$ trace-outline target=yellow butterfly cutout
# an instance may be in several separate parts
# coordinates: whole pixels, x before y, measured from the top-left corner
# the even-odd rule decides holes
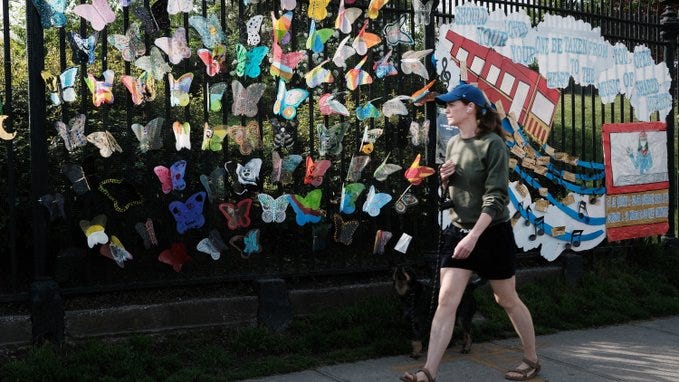
[[[368,9],[366,13],[368,18],[372,19],[376,19],[378,16],[379,10],[390,1],[388,0],[371,0],[369,4]]]
[[[328,14],[327,9],[328,4],[329,6],[330,0],[310,0],[308,8],[308,17],[317,21],[320,21],[326,18]]]

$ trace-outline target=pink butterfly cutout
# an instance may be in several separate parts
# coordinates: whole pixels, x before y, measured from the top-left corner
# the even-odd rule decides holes
[[[231,230],[235,230],[239,227],[245,228],[249,226],[251,222],[249,215],[252,204],[252,198],[245,198],[234,205],[233,203],[220,203],[218,207],[221,213],[223,214],[227,221],[227,227]]]
[[[83,4],[77,5],[73,8],[73,12],[91,23],[92,28],[97,31],[103,30],[106,26],[106,25],[115,21],[115,13],[111,8],[107,0],[92,0],[92,4]]]

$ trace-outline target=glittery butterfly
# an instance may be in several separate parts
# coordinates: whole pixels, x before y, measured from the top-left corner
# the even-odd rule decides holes
[[[302,51],[296,51],[285,53],[283,53],[282,49],[274,36],[274,41],[272,45],[272,54],[270,70],[270,74],[275,77],[277,76],[286,81],[288,81],[292,78],[294,70],[302,60],[306,58],[306,53]]]
[[[318,124],[317,127],[319,139],[319,154],[322,156],[335,156],[340,154],[343,148],[342,141],[345,134],[349,128],[349,124],[345,122],[341,123],[337,123],[330,128],[328,128],[323,124]]]
[[[191,145],[190,136],[191,128],[189,122],[182,123],[178,121],[175,121],[172,127],[175,138],[175,147],[177,152],[185,148],[189,150],[191,149]]]
[[[385,181],[389,175],[398,171],[402,169],[401,165],[387,163],[390,154],[388,154],[381,164],[375,170],[373,175],[376,180],[381,181]]]
[[[179,234],[184,234],[187,230],[200,228],[205,224],[205,219],[203,215],[203,206],[205,201],[206,193],[201,191],[190,196],[185,203],[181,201],[174,201],[170,203],[168,207],[176,221],[176,229]]]
[[[390,117],[394,115],[409,115],[408,110],[406,106],[402,101],[410,99],[410,96],[400,95],[385,102],[382,106],[382,112],[385,116]]]
[[[272,196],[264,193],[258,193],[258,199],[260,202],[262,210],[262,220],[266,223],[273,223],[271,222],[282,223],[286,218],[286,210],[289,204],[289,199],[287,194],[281,195],[274,199]]]
[[[112,45],[121,52],[124,61],[131,62],[140,56],[143,56],[146,52],[146,47],[140,32],[140,24],[135,22],[130,25],[127,31],[124,35],[118,34],[109,35],[107,38],[108,43]]]
[[[63,121],[56,121],[54,125],[59,135],[63,140],[66,148],[70,153],[79,147],[85,146],[87,142],[84,132],[86,117],[84,114],[79,114],[70,119],[68,127]]]
[[[368,24],[368,20],[366,19],[362,27],[357,35],[354,39],[352,45],[357,54],[362,55],[360,56],[366,55],[368,49],[380,43],[381,39],[378,35],[367,31],[366,30]]]
[[[285,81],[279,79],[277,95],[273,108],[274,114],[280,115],[289,120],[295,118],[297,111],[297,107],[308,97],[309,93],[307,90],[298,88],[287,90],[285,86]]]
[[[217,82],[219,83],[210,84],[208,85],[209,105],[209,110],[213,112],[219,112],[222,108],[222,101],[223,95],[228,85],[224,82]]]
[[[152,218],[147,218],[145,222],[139,222],[135,224],[135,230],[140,236],[142,238],[144,247],[148,250],[153,246],[158,246],[158,242],[155,231]]]
[[[309,5],[307,9],[307,14],[309,18],[316,21],[320,21],[326,18],[328,14],[327,9],[328,4],[329,6],[330,0],[309,0]]]
[[[124,179],[109,178],[102,181],[98,186],[98,191],[107,197],[113,204],[114,210],[122,214],[132,207],[142,205],[144,200],[143,196],[132,183]]]
[[[101,214],[94,217],[91,221],[85,220],[80,220],[79,225],[81,228],[87,239],[88,245],[89,248],[93,248],[99,244],[105,244],[109,241],[109,237],[105,232],[105,230],[107,219],[106,215]]]
[[[416,205],[420,202],[418,200],[411,192],[407,191],[408,192],[403,193],[399,199],[395,202],[394,207],[395,211],[400,214],[404,214],[410,206],[411,207]]]
[[[256,78],[261,74],[261,70],[260,66],[263,60],[267,55],[269,48],[265,46],[258,46],[249,50],[244,46],[240,44],[236,44],[236,67],[235,72],[238,77],[246,76],[252,78]]]
[[[247,45],[254,46],[259,44],[261,40],[259,33],[262,23],[264,16],[262,15],[257,15],[252,17],[246,22],[247,40]]]
[[[88,73],[88,76],[85,80],[86,84],[92,95],[92,103],[97,107],[103,104],[111,104],[114,100],[113,92],[112,92],[114,77],[114,72],[110,69],[103,72],[103,76],[104,80],[102,81],[97,80],[92,74]]]
[[[222,44],[225,40],[225,36],[218,18],[215,14],[211,14],[206,17],[195,15],[189,17],[189,24],[198,32],[205,47],[212,48],[217,44]]]
[[[106,131],[99,131],[91,133],[86,136],[87,141],[95,145],[99,150],[100,155],[105,158],[110,157],[115,151],[120,152],[124,152],[113,136],[109,131],[105,130]]]
[[[347,214],[351,214],[355,212],[356,206],[356,202],[361,194],[365,189],[365,185],[361,183],[350,183],[346,185],[344,183],[342,186],[340,203],[339,204],[339,209],[340,213]]]
[[[365,120],[369,118],[379,118],[381,114],[379,110],[372,103],[372,101],[369,101],[364,104],[357,107],[355,111],[357,118],[361,121]]]
[[[187,162],[184,160],[179,160],[173,164],[170,168],[161,165],[154,167],[154,172],[158,178],[161,184],[162,192],[166,194],[170,193],[173,190],[181,191],[185,189],[186,185],[184,178]]]
[[[370,154],[374,149],[374,143],[383,133],[383,129],[380,128],[368,129],[368,125],[365,125],[364,132],[362,137],[360,151],[366,154]]]
[[[286,45],[290,41],[291,37],[290,30],[293,12],[286,12],[282,14],[280,18],[276,19],[274,12],[271,12],[273,32],[273,36],[274,42]]]
[[[53,105],[57,106],[64,102],[73,102],[77,100],[77,94],[74,87],[77,79],[78,68],[77,66],[66,69],[58,78],[50,72],[45,70],[41,71],[41,77],[45,80],[47,90],[49,93],[50,99]]]
[[[307,156],[306,161],[306,174],[304,180],[304,184],[310,184],[316,187],[320,186],[323,180],[324,175],[331,166],[331,161],[326,159],[322,160],[317,160],[315,163],[311,157],[312,156]]]
[[[135,60],[135,66],[143,70],[148,72],[152,75],[154,79],[159,81],[163,80],[165,74],[171,72],[171,68],[164,59],[161,52],[157,47],[153,46],[150,50],[150,54],[148,56],[144,56],[140,57]]]
[[[369,190],[365,201],[363,205],[362,210],[370,215],[370,216],[375,217],[379,215],[380,209],[392,200],[392,196],[386,193],[377,193],[373,184]]]
[[[252,120],[246,126],[236,125],[227,127],[227,134],[233,141],[239,145],[239,150],[241,154],[246,156],[250,155],[252,151],[261,147],[261,138],[259,125],[256,121]]]
[[[391,46],[395,46],[399,44],[410,45],[414,44],[414,41],[411,35],[404,30],[408,15],[402,14],[398,19],[385,25],[382,32],[385,38],[387,45]]]
[[[351,159],[348,170],[346,181],[351,182],[357,182],[360,180],[362,171],[367,165],[370,161],[370,157],[367,155],[354,155]]]
[[[389,1],[390,0],[371,0],[368,6],[368,8],[366,12],[366,16],[371,19],[373,19],[373,20],[377,18],[379,14],[379,10],[386,5]]]
[[[383,78],[389,76],[397,75],[398,71],[393,63],[389,60],[394,50],[390,49],[383,57],[373,63],[373,69],[375,73],[378,78]]]
[[[328,28],[316,29],[316,24],[314,20],[311,20],[310,27],[307,40],[306,41],[306,48],[311,50],[315,53],[319,53],[323,52],[325,47],[325,43],[332,37],[334,33],[334,29]]]
[[[430,0],[425,3],[423,0],[414,0],[412,1],[415,16],[415,20],[418,24],[423,25],[430,25],[430,19],[432,11],[432,8],[434,1]]]
[[[191,55],[191,50],[187,44],[186,35],[186,31],[183,27],[179,27],[175,31],[172,37],[160,37],[155,39],[154,44],[164,52],[168,57],[170,63],[177,65],[185,58],[189,58]]]
[[[204,253],[210,255],[213,260],[219,260],[222,253],[226,252],[228,248],[222,239],[217,229],[212,229],[209,233],[208,237],[200,240],[196,247],[197,250]]]
[[[422,145],[426,146],[428,139],[428,135],[430,124],[430,120],[426,120],[421,124],[415,121],[412,121],[409,129],[411,137],[411,141],[414,146]]]
[[[92,4],[80,4],[75,6],[72,11],[89,22],[94,30],[99,31],[103,30],[107,25],[115,21],[115,13],[111,8],[107,0],[92,0]]]
[[[286,155],[283,159],[278,152],[274,151],[272,154],[272,169],[271,181],[275,183],[279,182],[285,185],[291,183],[293,179],[293,174],[295,170],[301,163],[303,159],[301,155],[295,154]]]
[[[351,36],[349,35],[344,38],[340,43],[337,48],[333,56],[333,63],[338,67],[346,68],[346,60],[350,57],[356,53],[355,49],[347,44]]]
[[[373,80],[369,73],[361,68],[366,61],[368,56],[366,56],[353,68],[348,71],[345,76],[346,78],[346,84],[347,88],[351,90],[355,90],[358,86],[368,84],[372,84]]]
[[[33,3],[39,12],[43,28],[57,27],[61,27],[65,25],[67,21],[64,13],[67,6],[67,0],[33,0]]]
[[[188,72],[182,75],[176,81],[172,73],[168,73],[168,77],[170,88],[170,106],[181,106],[183,107],[188,105],[190,100],[189,91],[190,91],[190,87],[194,77],[193,73]]]
[[[115,235],[111,235],[110,242],[105,244],[101,246],[99,251],[102,256],[107,257],[115,261],[120,268],[124,268],[125,262],[133,259],[133,256],[127,251],[122,243]]]
[[[249,117],[254,117],[258,112],[258,108],[257,104],[264,93],[266,85],[262,83],[255,83],[251,84],[246,88],[237,80],[233,80],[231,84],[233,98],[232,109],[232,115],[243,115]]]
[[[244,228],[248,227],[251,223],[249,215],[252,204],[252,198],[245,198],[235,204],[231,203],[220,203],[218,207],[220,211],[227,220],[227,227],[231,230],[235,230],[240,227]]]
[[[259,241],[260,231],[257,227],[257,229],[252,229],[245,235],[235,235],[229,240],[229,244],[237,250],[238,250],[242,258],[249,259],[252,254],[256,253],[260,253],[262,249]]]
[[[207,194],[208,199],[213,203],[218,200],[223,200],[226,194],[226,186],[225,182],[226,170],[221,167],[216,167],[209,175],[201,174],[199,178],[201,183],[205,189]]]
[[[340,2],[337,17],[335,23],[335,28],[346,34],[350,33],[352,28],[352,24],[360,17],[363,11],[359,8],[354,7],[350,8],[345,8],[345,0],[340,0]]]
[[[139,142],[139,150],[144,153],[150,150],[158,150],[162,148],[163,144],[162,135],[162,131],[165,121],[163,117],[157,117],[150,121],[145,126],[136,123],[131,126],[131,129]]]
[[[221,44],[216,44],[211,50],[203,48],[197,50],[197,54],[201,60],[206,66],[206,73],[212,77],[221,72],[226,71],[225,61],[226,59],[226,47]]]
[[[139,105],[146,101],[152,101],[156,98],[155,79],[145,71],[137,78],[132,76],[126,75],[121,76],[121,82],[123,83],[130,93],[131,99],[135,105]]]
[[[193,0],[168,0],[167,5],[167,14],[173,15],[177,14],[181,12],[186,13],[190,13],[193,8]]]
[[[176,272],[180,272],[182,268],[185,263],[192,259],[187,255],[186,250],[184,243],[173,243],[169,248],[161,252],[158,257],[158,260],[163,263],[170,265]]]
[[[297,194],[288,194],[290,205],[296,214],[296,222],[300,227],[308,223],[319,223],[324,212],[320,209],[320,205],[322,197],[322,189],[315,189],[307,193],[304,197]]]
[[[305,76],[306,83],[309,88],[313,88],[322,84],[323,83],[332,83],[334,80],[333,76],[330,70],[323,68],[323,66],[330,60],[327,59],[309,71]]]
[[[152,4],[145,2],[135,2],[135,5],[132,9],[133,13],[141,20],[147,34],[154,35],[160,31],[169,28],[170,24],[169,15],[167,12],[167,8],[168,0],[158,0]]]
[[[424,178],[434,174],[435,170],[430,167],[420,165],[421,154],[417,154],[417,155],[410,167],[405,171],[404,175],[407,180],[413,185],[419,185],[424,179]]]
[[[349,110],[340,102],[336,99],[334,94],[329,93],[325,93],[318,98],[319,109],[322,115],[328,115],[337,114],[347,116],[351,115],[350,114]]]
[[[274,136],[273,145],[275,150],[284,148],[287,149],[291,149],[294,145],[297,135],[297,131],[298,121],[294,119],[283,123],[278,120],[278,119],[274,117],[269,120],[273,128]]]
[[[421,59],[426,56],[434,50],[430,49],[427,49],[425,50],[416,51],[410,50],[404,53],[403,54],[401,60],[401,70],[406,74],[415,74],[420,76],[426,80],[429,80],[429,75],[425,66]]]
[[[349,246],[352,242],[354,233],[360,224],[358,220],[353,220],[345,222],[339,214],[333,214],[333,221],[335,226],[334,237],[335,242],[341,243]]]
[[[83,64],[90,65],[94,63],[95,59],[95,49],[98,36],[97,31],[86,38],[81,37],[77,32],[68,32],[68,38],[72,51],[72,57],[74,64]]]
[[[222,143],[227,134],[226,133],[226,127],[221,125],[211,128],[207,122],[205,122],[204,127],[203,135],[203,139],[201,147],[202,150],[208,150],[218,152],[222,150]]]

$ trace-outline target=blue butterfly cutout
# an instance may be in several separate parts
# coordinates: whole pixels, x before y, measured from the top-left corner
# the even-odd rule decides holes
[[[311,50],[315,53],[319,53],[324,52],[325,44],[330,37],[332,37],[335,32],[334,29],[328,28],[316,29],[316,25],[314,20],[312,19],[310,23],[310,28],[308,36],[306,43],[306,48]]]
[[[258,46],[249,50],[241,44],[237,44],[236,49],[236,58],[237,60],[235,73],[240,77],[244,75],[251,78],[257,78],[261,73],[260,65],[267,54],[269,50],[269,48],[265,46]]]
[[[363,205],[363,211],[368,213],[370,216],[375,217],[379,215],[380,209],[392,200],[392,196],[388,194],[384,193],[377,193],[374,186],[371,186],[367,195],[366,200]]]
[[[280,115],[289,120],[294,119],[297,113],[297,107],[308,97],[309,93],[307,90],[298,88],[287,90],[285,86],[285,82],[283,79],[279,79],[277,95],[273,108],[273,113]]]
[[[95,48],[98,37],[98,33],[96,32],[86,38],[84,38],[75,32],[69,32],[68,36],[70,45],[71,45],[73,57],[73,62],[76,64],[85,64],[90,65],[94,63],[95,59]]]
[[[260,230],[258,229],[252,229],[247,233],[243,239],[244,247],[243,254],[249,256],[254,253],[258,253],[262,250],[261,246],[259,242]]]
[[[57,27],[61,27],[65,25],[67,21],[64,13],[67,5],[67,0],[32,0],[40,15],[41,21],[43,28]]]
[[[361,183],[350,183],[350,184],[342,186],[342,192],[340,202],[340,212],[346,214],[351,214],[355,212],[356,206],[356,202],[358,198],[365,188],[365,185]]]
[[[189,23],[200,35],[204,46],[211,49],[216,45],[225,42],[225,36],[218,18],[215,14],[211,14],[206,17],[195,15],[189,17]]]
[[[299,226],[303,226],[307,223],[316,223],[320,222],[322,215],[322,211],[317,209],[311,209],[304,206],[301,201],[302,197],[298,195],[289,194],[288,196],[289,202],[291,206],[296,214],[296,221]],[[307,194],[307,199],[312,193],[323,192],[319,189],[316,189]]]
[[[356,108],[356,115],[359,120],[362,121],[369,118],[379,118],[381,114],[379,110],[369,101],[369,102]]]
[[[203,214],[203,207],[206,196],[205,192],[201,191],[190,196],[185,203],[180,201],[174,201],[170,203],[168,207],[176,221],[176,229],[179,234],[183,234],[190,229],[200,228],[204,225],[205,221]]]
[[[258,196],[262,209],[262,220],[266,223],[276,222],[277,223],[281,223],[285,220],[286,216],[285,212],[289,204],[289,199],[286,193],[274,199],[272,196],[261,192]]]

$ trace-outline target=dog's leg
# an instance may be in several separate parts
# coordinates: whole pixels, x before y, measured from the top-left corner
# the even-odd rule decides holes
[[[412,340],[411,343],[411,349],[412,349],[410,357],[414,359],[417,359],[422,356],[423,346],[422,341],[418,340]]]

